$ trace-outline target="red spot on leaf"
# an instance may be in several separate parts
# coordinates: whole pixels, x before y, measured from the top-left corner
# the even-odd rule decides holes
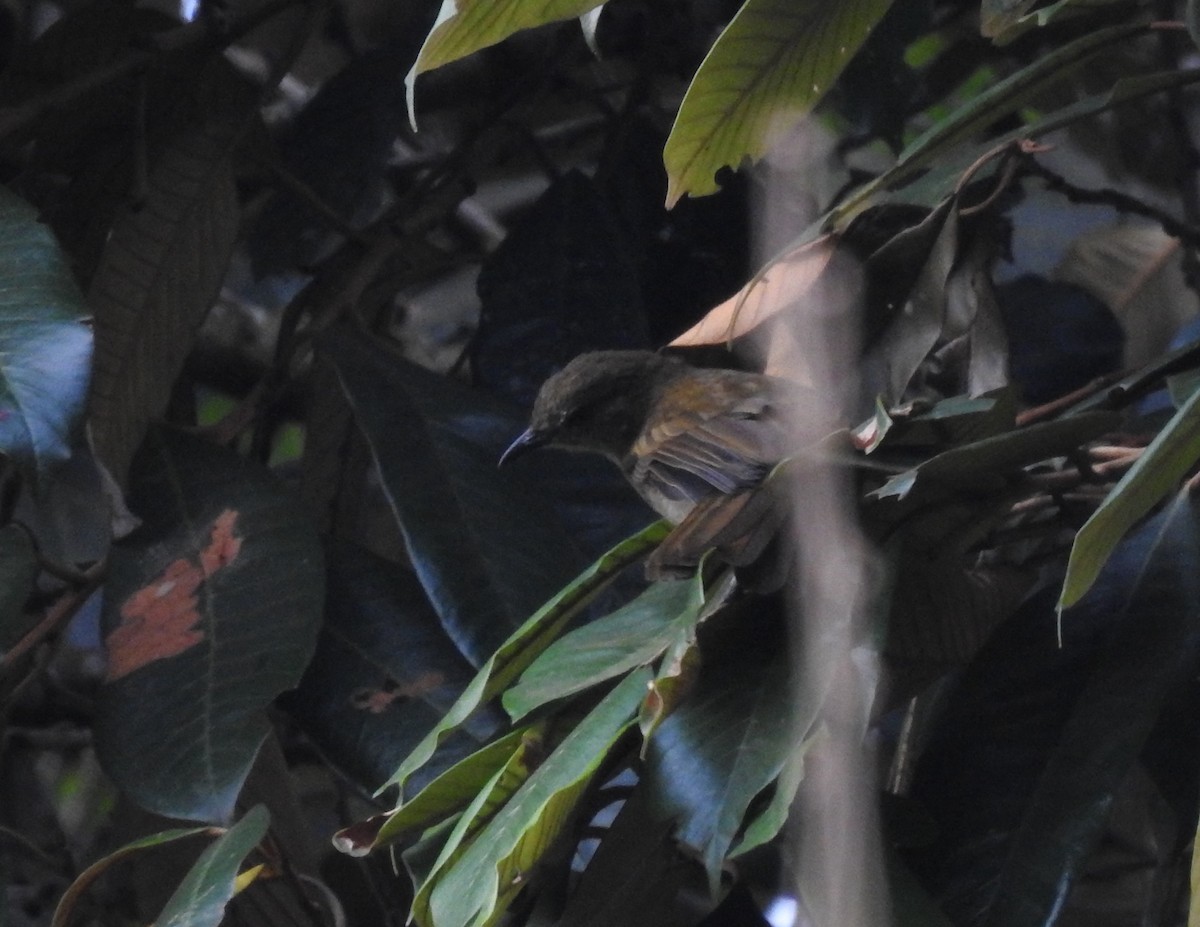
[[[114,681],[152,662],[180,654],[204,639],[204,634],[195,628],[200,622],[197,592],[202,583],[235,560],[240,550],[241,540],[234,532],[238,516],[236,511],[226,509],[213,523],[208,544],[200,551],[198,564],[184,558],[172,561],[159,576],[127,598],[120,610],[121,622],[106,638],[108,661],[107,681]]]

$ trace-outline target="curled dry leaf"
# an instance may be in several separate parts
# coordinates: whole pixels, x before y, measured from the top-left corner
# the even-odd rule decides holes
[[[737,293],[708,312],[701,321],[673,340],[670,347],[689,347],[724,344],[752,331],[807,295],[821,276],[836,251],[839,238],[832,234],[827,234],[786,252],[772,261]]]

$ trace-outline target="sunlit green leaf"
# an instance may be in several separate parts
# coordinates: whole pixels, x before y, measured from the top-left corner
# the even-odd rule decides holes
[[[92,354],[92,333],[87,324],[89,313],[69,267],[51,231],[39,221],[35,208],[0,186],[0,410],[0,451],[31,472],[40,472],[55,461],[66,458],[83,409]]]
[[[561,831],[578,797],[617,739],[630,726],[651,675],[648,669],[637,670],[627,677],[580,722],[475,839],[463,855],[437,879],[430,896],[431,921],[422,927],[479,927],[488,922],[500,903],[520,888],[519,876],[530,871]]]
[[[510,750],[508,758],[482,786],[455,822],[433,863],[423,875],[422,881],[414,884],[415,895],[412,907],[412,917],[420,927],[441,927],[432,914],[432,895],[443,875],[451,870],[481,836],[482,831],[528,781],[543,758],[546,747],[543,738],[546,726],[540,725],[525,732],[515,750]]]
[[[375,817],[343,829],[334,838],[335,847],[351,855],[359,856],[400,839],[412,831],[432,826],[440,819],[445,819],[467,807],[497,772],[506,765],[521,745],[526,731],[521,729],[510,733],[461,760],[436,777],[410,800],[388,814]]]
[[[698,575],[693,580],[654,583],[637,599],[610,615],[594,621],[556,641],[523,673],[517,684],[503,695],[502,703],[514,720],[551,701],[571,695],[654,660],[677,639],[690,633],[704,604],[703,582]]]
[[[408,104],[410,119],[415,127],[414,85],[417,76],[497,43],[518,31],[582,16],[602,4],[604,0],[486,0],[443,0],[438,16],[406,80]]]
[[[463,723],[480,705],[490,701],[507,688],[558,636],[571,618],[575,616],[628,565],[646,554],[665,538],[671,528],[666,522],[657,522],[614,548],[562,590],[518,629],[482,667],[460,697],[442,719],[413,750],[380,791],[394,785],[402,787],[409,775],[428,761],[443,738]]]
[[[891,0],[846,0],[836,4],[819,0],[747,0],[701,64],[685,96],[663,154],[668,174],[668,207],[685,194],[696,196],[716,192],[715,174],[721,167],[738,167],[744,158],[758,159],[829,91],[832,85],[891,4]]]
[[[1079,601],[1092,585],[1114,548],[1134,524],[1177,487],[1179,481],[1200,459],[1200,392],[1193,394],[1162,429],[1131,468],[1126,473],[1079,531],[1073,545],[1058,607],[1060,611]]]
[[[155,922],[156,927],[217,927],[223,920],[226,906],[235,893],[237,874],[242,862],[266,835],[270,817],[265,807],[260,805],[250,810],[245,816],[201,855],[171,897]]]

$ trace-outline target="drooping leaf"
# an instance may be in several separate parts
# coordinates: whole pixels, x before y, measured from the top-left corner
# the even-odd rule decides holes
[[[31,619],[25,615],[24,607],[33,589],[38,570],[37,556],[29,532],[17,524],[9,524],[0,529],[0,655],[11,648],[32,625]]]
[[[651,675],[647,669],[639,669],[630,674],[589,713],[531,775],[528,780],[486,826],[458,860],[435,881],[430,897],[431,921],[422,927],[482,927],[522,887],[523,879],[561,832],[586,784],[622,733],[630,726]]]
[[[297,689],[283,696],[282,705],[331,761],[365,787],[375,790],[451,705],[473,676],[473,669],[447,637],[419,582],[408,568],[386,561],[353,545],[335,542],[327,548],[327,589],[325,615],[315,653]],[[453,743],[448,743],[438,762],[447,762],[475,750],[501,722],[500,712],[476,718]]]
[[[415,127],[415,80],[420,74],[464,57],[501,41],[518,31],[578,17],[601,5],[605,0],[541,0],[533,4],[525,0],[443,0],[437,19],[418,55],[417,59],[406,80],[410,120]]]
[[[220,829],[209,827],[195,827],[158,832],[132,841],[109,853],[86,868],[72,883],[57,904],[50,927],[67,927],[80,898],[87,889],[113,865],[142,850],[153,848],[198,835],[216,836],[222,833]]]
[[[747,333],[797,302],[809,292],[836,252],[837,242],[831,235],[806,243],[775,258],[736,294],[707,312],[700,321],[670,342],[672,346],[723,345]]]
[[[703,583],[698,575],[688,581],[654,583],[640,597],[610,615],[593,621],[561,638],[547,648],[522,675],[517,684],[504,693],[501,703],[515,721],[540,706],[576,693],[651,662],[678,639],[692,635],[704,601]]]
[[[257,96],[247,85],[221,83],[221,102],[206,119],[183,128],[166,146],[149,172],[145,201],[127,206],[118,216],[88,289],[88,302],[96,312],[96,358],[89,401],[95,451],[120,484],[150,422],[161,415],[200,325],[219,292],[239,228],[240,208],[231,158],[232,151],[254,109]]]
[[[1073,544],[1059,604],[1060,611],[1079,601],[1093,583],[1112,551],[1138,520],[1175,489],[1179,481],[1200,459],[1200,393],[1196,393],[1176,412],[1079,531]]]
[[[737,842],[729,851],[730,858],[740,856],[768,843],[780,833],[787,821],[790,809],[804,776],[806,756],[828,738],[828,728],[821,726],[794,747],[778,776],[770,802],[759,813],[749,820]]]
[[[705,58],[686,93],[663,154],[668,174],[667,206],[675,204],[683,194],[698,196],[717,191],[715,173],[722,167],[738,168],[744,158],[758,159],[824,96],[891,4],[891,0],[851,0],[833,5],[815,0],[747,0]]]
[[[481,705],[490,701],[512,684],[520,675],[558,636],[571,618],[575,616],[628,565],[646,554],[665,538],[671,527],[664,522],[658,522],[612,549],[575,580],[566,586],[513,633],[510,637],[482,667],[452,707],[408,756],[381,789],[396,785],[402,788],[409,776],[427,762],[445,736],[460,726]]]
[[[459,761],[431,781],[412,798],[393,811],[344,828],[335,835],[334,844],[341,851],[354,856],[359,856],[402,839],[411,832],[430,827],[466,808],[488,783],[511,759],[526,737],[527,729],[517,729]]]
[[[344,327],[325,332],[318,349],[333,363],[379,469],[385,492],[397,518],[415,569],[450,638],[474,665],[481,665],[525,618],[572,578],[587,561],[557,517],[545,492],[535,492],[495,466],[503,447],[519,430],[505,434],[505,420],[488,416],[482,400],[394,356],[364,336]],[[420,388],[421,379],[439,380],[440,392]]]
[[[1093,411],[1052,421],[1037,423],[944,451],[912,469],[889,480],[883,487],[869,494],[870,499],[903,501],[917,489],[985,487],[997,488],[1003,485],[1003,474],[1053,457],[1065,455],[1119,425],[1120,415]]]
[[[31,473],[42,473],[50,464],[69,456],[71,440],[83,410],[92,353],[92,334],[87,324],[90,314],[50,229],[40,223],[35,209],[6,189],[0,189],[0,356],[0,450]]]
[[[740,828],[751,801],[781,774],[802,731],[797,731],[797,713],[790,680],[788,650],[779,633],[763,633],[760,627],[752,638],[740,637],[734,645],[721,647],[722,660],[705,665],[697,685],[685,702],[661,724],[647,749],[646,783],[652,792],[656,815],[676,821],[676,839],[694,851],[705,867],[711,887],[718,883],[723,862]]]
[[[235,893],[240,865],[266,834],[269,822],[269,814],[264,806],[258,805],[253,808],[226,833],[205,850],[168,901],[155,923],[157,927],[218,927],[224,918],[225,908]]]
[[[323,553],[307,515],[269,472],[227,450],[181,433],[153,430],[131,473],[131,507],[144,521],[139,530],[113,548],[104,604],[104,628],[108,667],[100,699],[95,745],[108,773],[128,796],[147,809],[184,820],[225,821],[268,729],[265,710],[276,695],[296,685],[312,653],[320,621],[323,598]]]
[[[1195,672],[1197,634],[1200,630],[1200,519],[1195,490],[1185,490],[1163,511],[1125,542],[1120,556],[1113,559],[1094,596],[1080,602],[1080,620],[1095,620],[1097,613],[1117,613],[1120,625],[1100,654],[1028,802],[1002,872],[995,883],[996,899],[986,922],[993,927],[1021,927],[1049,922],[1081,871],[1087,854],[1102,832],[1116,792],[1138,758],[1160,714],[1169,689]]]
[[[484,829],[526,783],[547,751],[545,723],[525,731],[497,770],[482,786],[453,825],[432,864],[420,874],[419,881],[414,880],[414,899],[411,912],[413,920],[423,927],[436,927],[431,908],[431,897],[441,875],[450,870],[463,856]]]

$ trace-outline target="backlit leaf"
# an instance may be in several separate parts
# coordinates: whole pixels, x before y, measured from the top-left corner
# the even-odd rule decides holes
[[[683,195],[699,196],[717,191],[715,173],[722,167],[738,168],[744,158],[758,159],[824,96],[891,4],[891,0],[846,0],[836,4],[813,0],[748,0],[717,40],[697,72],[685,96],[664,151],[668,180],[667,206],[671,206]]]
[[[437,19],[426,40],[406,81],[410,119],[416,125],[414,95],[415,80],[418,75],[464,57],[501,41],[518,31],[578,17],[601,5],[605,0],[457,0],[443,0]]]

